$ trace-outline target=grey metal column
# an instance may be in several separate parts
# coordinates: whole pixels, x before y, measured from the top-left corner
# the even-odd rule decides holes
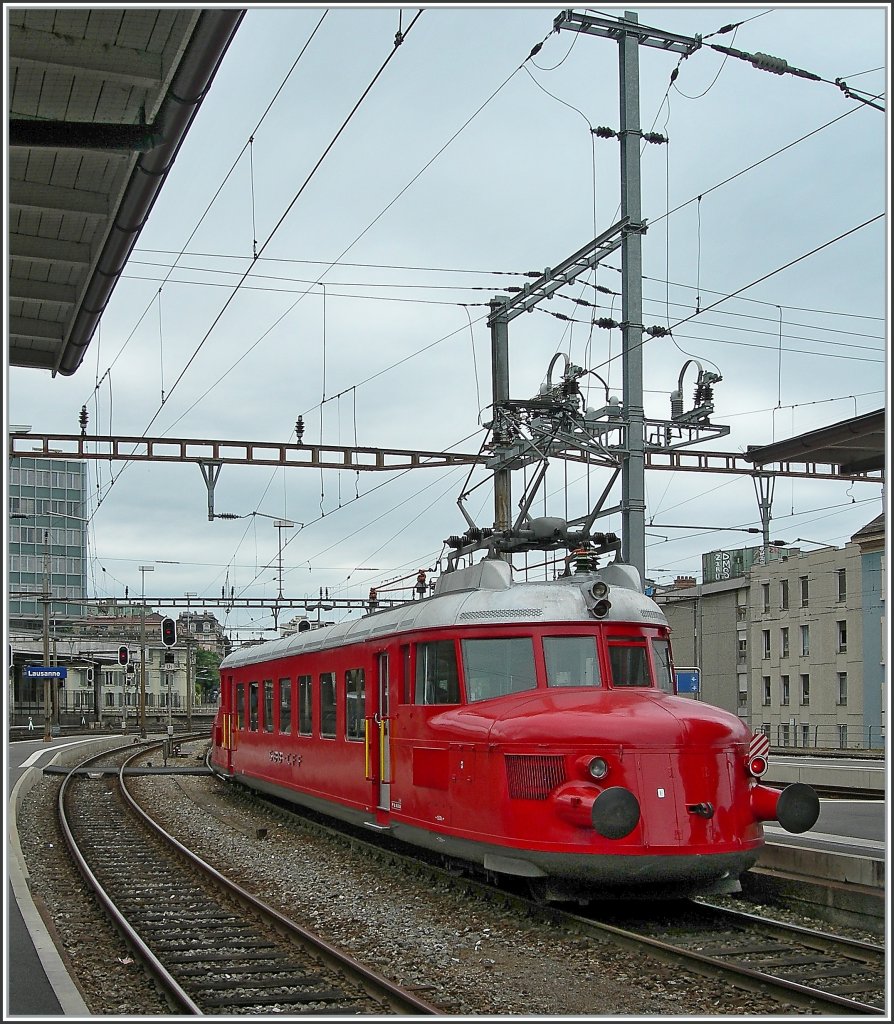
[[[508,325],[508,317],[502,315],[493,317],[491,324],[492,388],[494,416],[492,436],[496,442],[502,430],[502,411],[509,398]],[[501,468],[494,471],[494,530],[508,530],[511,525],[511,469]],[[500,295],[494,297],[489,304],[493,313],[508,302],[508,296]]]
[[[626,454],[622,467],[622,557],[645,577],[645,474],[642,339],[642,225],[641,212],[639,74],[638,70],[639,40],[637,35],[622,32],[619,36],[620,165],[621,215],[629,223],[622,233],[622,371],[624,416],[627,425]],[[625,10],[624,19],[635,24],[639,16]]]

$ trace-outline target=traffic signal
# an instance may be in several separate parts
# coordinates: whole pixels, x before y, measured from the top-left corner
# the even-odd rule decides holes
[[[118,663],[121,665],[127,665],[129,660],[129,652],[126,645],[123,645],[118,648]]]
[[[161,629],[162,643],[167,647],[171,647],[175,645],[177,641],[176,630],[176,624],[174,619],[167,617],[162,620]]]

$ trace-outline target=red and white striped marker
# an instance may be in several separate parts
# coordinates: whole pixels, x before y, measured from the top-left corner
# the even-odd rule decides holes
[[[768,762],[767,758],[770,747],[770,742],[766,734],[761,731],[754,733],[751,739],[749,749],[748,768],[752,775],[759,777],[765,774],[768,768]]]

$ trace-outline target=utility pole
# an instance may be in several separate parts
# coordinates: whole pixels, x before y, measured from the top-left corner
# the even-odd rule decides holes
[[[622,475],[622,557],[639,571],[641,578],[645,579],[645,480],[642,335],[642,234],[645,229],[641,218],[640,131],[638,38],[626,32],[619,37],[620,91],[620,125],[619,129],[621,216],[629,221],[622,233],[621,256],[622,304],[622,375],[624,411],[627,425],[627,454]],[[632,22],[638,21],[637,14],[625,11],[625,18]]]
[[[190,613],[190,598],[197,596],[197,592],[186,592],[187,608],[185,645],[186,651],[186,698],[187,732],[191,732],[192,726],[193,690],[191,667],[191,646],[192,633]]]
[[[639,108],[639,45],[646,45],[688,55],[700,48],[702,41],[639,25],[637,13],[625,11],[622,19],[592,17],[566,9],[555,19],[553,27],[616,39],[619,46],[619,81],[620,121],[618,135],[620,150],[620,174],[622,238],[622,345],[623,413],[626,429],[626,448],[622,463],[622,557],[645,577],[645,474],[642,337],[642,236],[645,230],[641,212],[640,148],[642,137]]]
[[[492,435],[495,443],[500,443],[503,427],[500,418],[509,398],[508,325],[508,317],[498,312],[510,299],[505,295],[497,295],[489,303],[492,312],[491,323],[492,390],[494,416]],[[508,530],[511,525],[511,470],[507,467],[494,470],[494,531]]]
[[[44,549],[43,560],[43,611],[42,620],[43,642],[43,666],[49,666],[49,606],[51,594],[50,552],[49,543],[49,529],[45,528],[43,534]],[[51,689],[52,681],[48,676],[44,681],[45,718],[44,741],[48,742],[52,739],[51,716]]]
[[[138,567],[141,574],[141,651],[140,674],[140,701],[139,708],[140,732],[141,738],[145,739],[147,735],[145,710],[146,696],[146,646],[145,623],[145,572],[154,570],[154,566],[142,566]]]

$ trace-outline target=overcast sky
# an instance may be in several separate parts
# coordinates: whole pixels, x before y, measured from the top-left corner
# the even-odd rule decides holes
[[[408,8],[250,6],[77,372],[69,378],[21,368],[7,369],[7,424],[30,424],[36,433],[77,433],[79,410],[87,405],[91,434],[294,442],[296,417],[303,416],[306,441],[370,447],[478,452],[491,394],[487,301],[573,254],[619,219],[619,142],[594,136],[594,127],[619,128],[617,43],[552,27],[561,8],[535,5]],[[644,350],[645,416],[668,418],[671,394],[688,359],[723,377],[715,387],[713,420],[731,433],[690,450],[741,451],[885,407],[888,348],[887,114],[837,88],[835,79],[884,107],[888,76],[889,5],[690,7],[634,6],[641,23],[752,53],[771,54],[824,80],[772,74],[704,46],[690,58],[640,47],[641,128],[663,133],[668,145],[644,145],[642,157],[644,324],[674,327],[673,336],[649,341]],[[277,516],[302,525],[282,532],[283,593],[365,598],[370,587],[435,566],[445,538],[466,529],[456,498],[486,477],[461,468],[372,473],[224,466],[216,486],[215,509],[241,518],[208,522],[205,484],[197,465],[90,463],[90,596],[139,594],[139,565],[154,564],[146,594],[275,597],[279,588]],[[646,473],[647,573],[659,583],[701,572],[702,552],[758,544],[744,529],[760,524],[753,482],[744,476],[654,471]],[[620,331],[590,328],[589,316],[621,318],[620,292],[619,252],[594,274],[509,325],[511,397],[535,396],[556,352],[597,373],[621,399]],[[880,485],[779,479],[774,490],[772,538],[841,544],[884,509]],[[554,460],[547,478],[546,513],[571,518],[584,514],[608,482],[608,471]],[[243,638],[272,625],[271,615],[234,611],[219,616]],[[480,526],[493,525],[492,492],[484,482],[465,506]],[[690,363],[682,390],[690,407],[696,372]],[[399,30],[406,38],[364,97],[391,52]],[[619,514],[600,527],[621,531]]]

